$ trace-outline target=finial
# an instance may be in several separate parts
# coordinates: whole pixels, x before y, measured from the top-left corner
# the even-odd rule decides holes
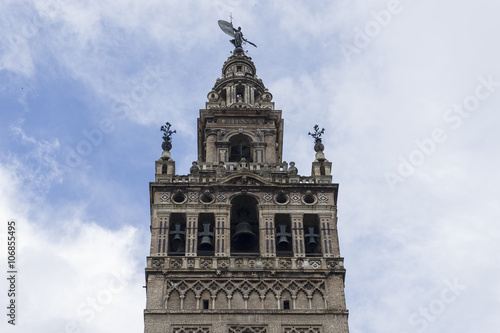
[[[312,136],[313,137],[315,141],[315,145],[314,148],[316,152],[322,151],[324,150],[324,146],[322,143],[322,139],[321,137],[324,133],[325,129],[323,127],[320,131],[319,128],[320,127],[316,124],[313,129],[314,129],[314,133],[309,132],[308,135]]]
[[[164,133],[162,139],[163,137],[162,147],[163,151],[167,151],[168,153],[172,147],[172,142],[171,142],[173,133],[176,133],[176,130],[171,130],[171,126],[172,126],[169,122],[165,122],[167,123],[161,127],[161,131]]]

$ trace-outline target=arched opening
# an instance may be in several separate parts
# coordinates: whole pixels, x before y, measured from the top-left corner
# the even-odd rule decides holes
[[[232,137],[229,141],[230,149],[230,153],[229,162],[239,162],[243,157],[249,162],[253,162],[252,156],[251,141],[249,137],[241,134],[239,134]]]
[[[304,214],[304,237],[306,253],[306,256],[321,256],[321,241],[319,223],[319,218],[317,214]]]
[[[240,85],[236,87],[236,101],[237,103],[241,103],[245,101],[244,97],[245,87]]]
[[[220,91],[220,96],[219,101],[223,102],[224,106],[226,104],[227,94],[226,90],[224,89]]]
[[[285,310],[289,310],[292,309],[292,299],[291,295],[289,291],[283,291],[281,295],[281,300],[282,302],[281,309]]]
[[[205,290],[200,296],[200,309],[207,310],[212,309],[212,301],[211,294],[207,291]]]
[[[169,250],[168,255],[173,256],[181,256],[185,254],[185,243],[186,219],[185,214],[179,213],[172,213],[170,217],[169,243]]]
[[[214,253],[214,236],[215,218],[213,213],[200,213],[198,221],[198,250],[197,252],[198,256],[212,256]]]
[[[281,257],[286,256],[292,256],[293,254],[292,240],[291,223],[290,214],[275,214],[276,236],[276,254]]]
[[[234,198],[231,202],[231,254],[236,255],[259,255],[259,225],[257,204],[258,203],[256,199],[248,195],[241,195]]]

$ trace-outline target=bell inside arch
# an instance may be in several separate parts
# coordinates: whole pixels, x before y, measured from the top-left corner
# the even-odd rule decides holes
[[[254,255],[260,253],[259,216],[257,206],[257,200],[253,197],[246,194],[235,196],[231,201],[231,210],[230,231],[231,229],[230,249],[231,253],[236,255],[249,254]]]
[[[204,223],[203,226],[203,231],[198,233],[198,237],[201,237],[200,241],[199,250],[202,251],[209,251],[213,250],[213,243],[212,238],[213,240],[214,233],[210,231],[210,224],[208,223]]]
[[[317,246],[318,246],[317,239],[318,237],[319,239],[319,234],[314,233],[314,227],[308,227],[308,231],[309,231],[306,235],[305,233],[306,242],[306,246],[307,252],[312,253],[316,252]]]
[[[255,245],[257,240],[257,236],[253,233],[251,224],[246,221],[240,221],[236,226],[234,234],[232,238],[233,243],[236,249],[243,250],[248,250],[252,249]]]
[[[170,231],[172,251],[177,252],[184,252],[184,249],[185,245],[183,235],[184,237],[185,233],[186,232],[181,230],[181,224],[176,223],[174,226],[174,230]]]
[[[286,225],[278,225],[278,230],[276,234],[277,240],[277,250],[280,251],[286,251],[290,250],[291,246],[290,242],[288,238],[291,237],[291,233],[286,232]]]
[[[172,240],[173,245],[175,246],[181,243],[179,242],[182,242],[182,239],[180,235],[178,234],[176,234]]]

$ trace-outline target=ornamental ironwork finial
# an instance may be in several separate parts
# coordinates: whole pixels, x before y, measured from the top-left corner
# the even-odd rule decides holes
[[[320,130],[318,125],[317,124],[313,126],[314,132],[314,133],[309,132],[308,135],[312,136],[313,137],[315,141],[315,145],[314,148],[316,152],[322,151],[324,150],[324,146],[322,143],[322,139],[321,137],[324,133],[325,129],[323,128]]]
[[[163,135],[162,149],[165,151],[169,151],[172,147],[172,142],[171,142],[173,133],[176,133],[176,130],[171,130],[171,126],[173,126],[168,122],[166,122],[166,124],[162,126],[161,125],[161,130],[164,134]]]

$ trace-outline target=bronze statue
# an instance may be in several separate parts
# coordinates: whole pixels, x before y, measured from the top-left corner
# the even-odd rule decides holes
[[[223,32],[224,32],[228,35],[235,38],[229,41],[234,45],[237,50],[241,49],[242,51],[242,45],[244,42],[253,45],[254,47],[258,47],[255,44],[249,41],[243,37],[243,34],[241,30],[241,27],[238,27],[238,29],[234,29],[232,23],[226,21],[220,20],[218,22],[219,26]]]

